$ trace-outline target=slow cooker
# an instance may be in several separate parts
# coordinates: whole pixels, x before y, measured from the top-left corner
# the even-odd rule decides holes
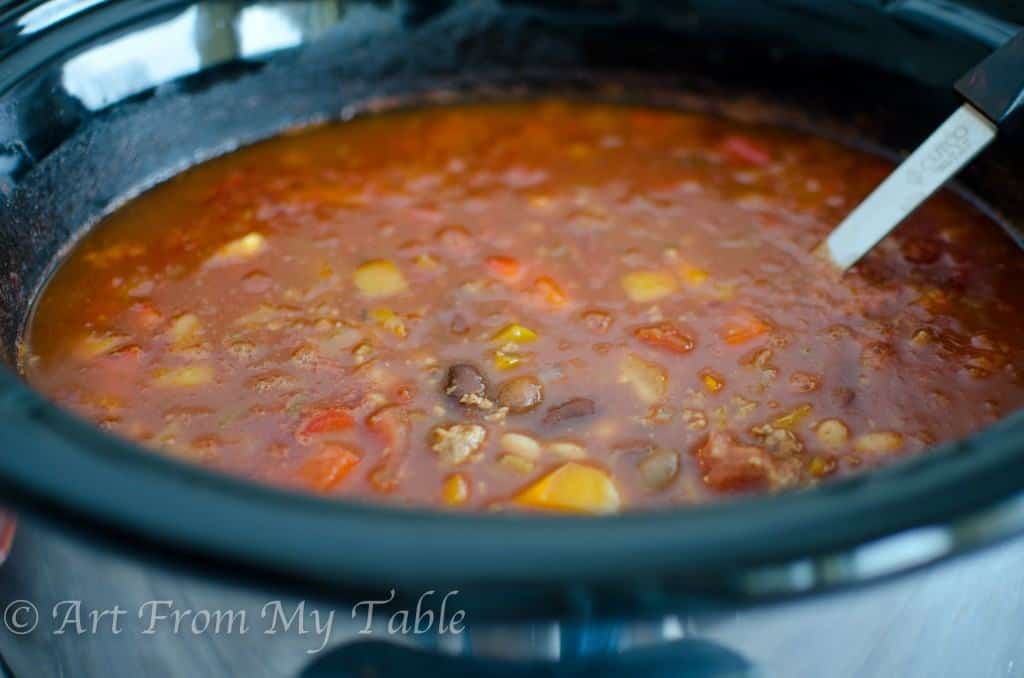
[[[513,97],[545,92],[648,102],[760,118],[900,153],[917,144],[958,105],[951,83],[1019,28],[1007,19],[955,2],[655,0],[503,0],[186,2],[167,0],[40,0],[0,6],[0,352],[0,496],[26,520],[15,549],[29,550],[38,567],[12,566],[17,586],[39,593],[42,583],[115,600],[146,576],[234,600],[307,600],[344,610],[352,632],[312,654],[309,675],[333,675],[363,666],[386,672],[417,665],[472,675],[487,670],[550,670],[569,659],[570,671],[680,671],[688,675],[744,675],[758,667],[683,621],[712,625],[743,610],[756,615],[852,587],[850,603],[890,585],[879,582],[1013,536],[1024,524],[1024,414],[1018,413],[973,436],[880,471],[788,495],[744,499],[691,509],[594,518],[459,515],[320,500],[259,487],[150,454],[56,408],[22,383],[15,372],[20,334],[35,294],[57,260],[98,218],[139,192],[195,163],[301,124],[348,117],[401,102]],[[1020,140],[1007,137],[984,153],[962,177],[961,188],[990,206],[1012,228],[1024,215]],[[423,593],[454,591],[474,642],[448,633],[362,635],[355,603],[370,600],[440,613],[441,596]],[[49,604],[31,633],[11,633],[2,646],[12,675],[37,675],[25,661],[46,642],[67,643],[75,634],[52,635],[59,616]],[[236,644],[241,657],[223,661],[222,671],[247,676],[259,634]],[[145,635],[106,634],[112,643],[146,642]],[[173,663],[136,666],[174,676]],[[293,656],[280,668],[284,676],[303,665]]]

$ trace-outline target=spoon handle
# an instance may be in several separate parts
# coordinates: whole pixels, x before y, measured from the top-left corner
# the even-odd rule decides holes
[[[995,138],[997,127],[969,103],[965,103],[951,116],[832,231],[815,252],[842,270],[849,268],[868,252],[898,224],[972,159]]]
[[[1024,31],[1020,31],[1013,37],[959,80],[954,87],[969,102],[1002,130],[1024,118],[1020,115],[1024,109]]]
[[[933,193],[968,163],[1000,133],[1007,131],[1024,121],[1024,32],[1023,29],[959,80],[954,87],[967,101],[919,147],[842,222],[816,249],[817,254],[845,271],[862,257]]]

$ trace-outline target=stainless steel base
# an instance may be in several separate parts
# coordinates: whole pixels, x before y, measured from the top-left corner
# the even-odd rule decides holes
[[[396,608],[378,605],[367,634],[367,606],[326,604],[265,591],[236,588],[139,564],[75,543],[36,524],[21,524],[10,560],[0,570],[0,602],[6,610],[0,634],[0,651],[12,676],[246,676],[252,678],[349,673],[369,666],[386,675],[430,664],[431,675],[578,675],[753,675],[797,677],[921,676],[1024,676],[1024,538],[867,589],[704,618],[671,616],[657,621],[584,625],[557,621],[509,627],[475,624],[471,618],[439,635],[436,616],[424,634],[388,632]],[[391,657],[382,649],[396,645],[425,650],[428,654]],[[29,601],[38,613],[36,628],[23,634],[33,616],[30,608],[12,601]],[[230,625],[227,614],[244,612],[248,626]],[[459,605],[456,593],[447,612],[449,625]],[[325,626],[333,609],[329,639]],[[349,654],[331,653],[347,645]],[[441,665],[428,659],[440,655]]]

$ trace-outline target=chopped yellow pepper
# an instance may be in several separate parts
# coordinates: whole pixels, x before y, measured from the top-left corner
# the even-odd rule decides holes
[[[460,473],[456,473],[447,477],[443,483],[442,488],[442,499],[446,505],[453,506],[458,506],[463,504],[467,501],[469,493],[469,486],[464,475]]]
[[[424,253],[416,256],[413,260],[414,265],[425,270],[435,270],[440,267],[440,262],[432,255],[428,253]]]
[[[710,371],[706,370],[701,372],[700,377],[707,391],[711,393],[716,393],[724,387],[724,381],[721,377]]]
[[[676,291],[677,285],[675,278],[669,273],[658,271],[635,271],[622,276],[621,283],[630,300],[639,303],[644,303],[654,301],[669,295]]]
[[[894,452],[900,449],[903,444],[903,436],[899,432],[874,432],[858,436],[854,441],[854,449],[858,452],[864,454],[873,454]]]
[[[77,358],[84,360],[90,360],[113,351],[127,344],[130,339],[126,336],[114,334],[98,334],[94,332],[82,338],[75,347],[74,353]]]
[[[809,415],[813,407],[809,404],[803,404],[795,408],[789,412],[778,417],[772,422],[772,427],[789,430],[793,428]]]
[[[253,232],[229,242],[218,249],[213,259],[220,261],[249,258],[263,251],[266,247],[266,239],[261,233]]]
[[[519,324],[509,324],[493,335],[492,340],[501,344],[513,343],[518,344],[523,344],[535,341],[539,338],[535,332],[527,327]]]
[[[389,308],[385,307],[380,307],[370,310],[370,317],[381,327],[391,332],[398,337],[403,338],[407,336],[407,331],[405,323],[399,315]]]
[[[363,295],[370,297],[382,297],[391,296],[405,291],[408,285],[403,275],[394,262],[387,260],[372,260],[361,265],[354,271],[354,281],[356,286]]]
[[[158,372],[155,379],[155,384],[159,387],[169,388],[192,387],[203,385],[212,382],[214,377],[214,372],[211,367],[199,365],[170,369]]]
[[[570,461],[560,466],[519,493],[515,499],[516,503],[535,509],[600,514],[617,512],[621,505],[621,499],[617,488],[609,475],[602,470],[576,462]]]
[[[678,269],[679,275],[683,282],[689,286],[696,287],[703,285],[709,279],[709,272],[698,267],[687,264],[683,264]]]
[[[497,369],[504,370],[512,369],[522,363],[524,359],[521,354],[507,352],[499,350],[495,352],[495,365]]]
[[[176,347],[181,347],[186,346],[195,340],[202,330],[201,324],[197,316],[191,313],[186,313],[176,317],[173,321],[169,329],[169,335]]]

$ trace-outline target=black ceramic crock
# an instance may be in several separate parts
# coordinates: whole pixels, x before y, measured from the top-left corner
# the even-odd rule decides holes
[[[0,350],[0,496],[20,511],[151,562],[342,595],[365,589],[459,588],[465,605],[500,616],[537,615],[583,606],[594,613],[662,606],[694,595],[754,598],[805,593],[894,574],[1008,536],[1024,525],[1024,415],[1013,415],[976,435],[881,471],[782,496],[751,498],[696,508],[596,518],[460,515],[322,500],[250,485],[141,450],[51,406],[16,377],[18,341],[34,296],[61,255],[95,220],[127,198],[194,163],[299,124],[354,115],[369,108],[438,99],[519,97],[546,92],[712,110],[717,114],[761,117],[897,153],[910,149],[958,105],[951,84],[1015,30],[1013,25],[952,2],[919,1],[558,0],[230,2],[47,0],[0,4]],[[1024,147],[1019,139],[1002,139],[963,176],[963,189],[978,197],[1009,225],[1024,219]]]

